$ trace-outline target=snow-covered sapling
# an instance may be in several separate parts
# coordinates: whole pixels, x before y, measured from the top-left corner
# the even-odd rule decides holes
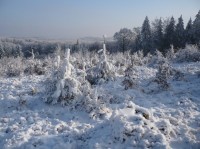
[[[133,88],[137,86],[137,81],[136,81],[138,77],[137,71],[133,66],[129,66],[125,71],[125,78],[122,83],[125,87],[125,90]]]
[[[58,45],[56,49],[55,55],[55,59],[54,64],[55,69],[58,69],[60,65],[60,53],[61,49],[59,45]]]
[[[170,77],[171,70],[170,65],[166,62],[162,62],[164,63],[160,63],[158,67],[158,72],[156,73],[156,77],[154,81],[157,83],[158,83],[158,84],[162,89],[167,90],[170,86],[168,82],[168,78]]]
[[[175,60],[177,61],[175,62],[195,62],[200,61],[200,51],[198,47],[189,45],[186,45],[185,49],[181,49],[177,52],[175,56],[176,56]]]
[[[138,51],[134,53],[131,57],[131,63],[132,65],[136,65],[140,66],[144,64],[144,62],[143,62],[145,58],[144,57],[143,51],[141,50],[142,51]]]
[[[87,80],[92,84],[96,84],[102,81],[113,80],[115,76],[114,68],[111,63],[108,62],[106,52],[106,45],[104,42],[103,47],[103,49],[99,50],[98,53],[101,54],[100,60],[97,65],[97,66],[89,70],[88,69],[87,76]]]
[[[166,58],[169,60],[173,60],[175,58],[175,54],[174,47],[172,44],[171,47],[168,52],[167,51]]]
[[[51,86],[55,89],[53,93],[54,94],[50,94],[46,101],[54,104],[58,102],[61,102],[62,105],[65,105],[71,102],[77,98],[80,94],[80,89],[79,91],[80,85],[80,84],[76,79],[72,77],[71,72],[73,68],[73,67],[69,61],[70,55],[70,49],[67,49],[65,52],[65,56],[64,61],[62,65],[57,72],[54,73],[53,78],[54,81],[56,81],[51,83],[54,83],[54,86]]]
[[[168,61],[166,59],[160,51],[156,50],[156,51],[151,59],[149,63],[149,66],[152,67],[158,68],[160,64],[161,64],[165,61]]]

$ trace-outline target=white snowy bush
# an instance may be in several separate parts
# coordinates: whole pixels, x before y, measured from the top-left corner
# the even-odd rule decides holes
[[[0,60],[0,76],[15,77],[20,76],[24,74],[27,75],[31,75],[35,74],[38,75],[42,75],[50,71],[51,67],[51,62],[49,62],[47,58],[43,59],[32,59],[28,58],[28,59],[21,57],[15,57],[17,58],[11,57],[5,57],[1,59]]]
[[[123,81],[122,82],[122,83],[125,88],[125,90],[133,88],[136,88],[137,86],[137,81],[138,75],[137,71],[134,67],[134,65],[133,67],[132,65],[128,67],[125,71],[125,77]]]
[[[95,84],[101,83],[105,81],[112,80],[115,78],[115,72],[114,68],[115,69],[113,65],[107,60],[106,50],[106,46],[107,45],[103,44],[103,49],[102,49],[98,51],[101,56],[100,60],[97,65],[97,66],[92,68],[87,71],[87,76],[86,78],[92,85]]]
[[[61,66],[56,70],[53,73],[50,78],[47,79],[45,83],[46,85],[46,92],[47,96],[44,100],[48,103],[56,104],[54,103],[61,103],[61,105],[70,105],[69,108],[73,110],[73,109],[80,110],[87,112],[92,119],[103,118],[109,113],[109,109],[107,108],[106,107],[104,103],[98,94],[96,90],[92,89],[90,83],[85,79],[86,75],[85,64],[83,61],[83,68],[79,69],[75,69],[69,60],[70,58],[70,49],[67,49],[65,55],[64,61],[63,61]]]
[[[145,58],[142,50],[140,51],[138,51],[134,53],[131,57],[131,61],[132,65],[135,65],[140,66],[145,64],[146,63],[145,59],[146,61],[146,56]]]
[[[176,56],[175,53],[173,45],[171,45],[171,47],[166,54],[166,58],[169,60],[173,60],[175,57]]]
[[[169,89],[170,85],[168,82],[168,80],[170,76],[171,72],[171,68],[169,64],[169,62],[168,64],[165,60],[164,62],[160,63],[158,67],[158,72],[156,73],[156,77],[154,81],[158,84],[161,89],[165,90]]]
[[[61,59],[60,55],[61,49],[59,45],[58,45],[56,49],[54,61],[54,69],[58,69],[60,66]]]
[[[15,58],[11,57],[9,58],[5,58],[1,59],[1,66],[2,70],[1,70],[3,75],[7,76],[8,77],[17,77],[21,75],[23,75],[24,65],[23,66],[23,61],[22,57],[19,57]]]
[[[33,49],[31,49],[31,52],[30,52],[32,56],[31,58],[27,60],[26,66],[24,72],[25,74],[34,75],[32,74],[43,75],[45,72],[45,68],[40,61],[41,60],[37,60],[36,61],[35,56]]]
[[[120,66],[124,66],[125,64],[125,59],[123,54],[121,53],[116,53],[112,55],[114,63],[114,64],[116,67]]]
[[[109,113],[111,112],[109,108],[108,109],[104,100],[103,98],[102,100],[102,96],[98,95],[97,90],[95,90],[91,91],[86,97],[85,95],[83,101],[82,99],[82,103],[81,107],[85,109],[82,109],[87,112],[88,113],[89,113],[90,118],[95,119],[102,119],[106,118]]]
[[[23,67],[25,67],[24,72],[24,74],[31,75],[35,74],[38,75],[43,75],[45,74],[47,70],[46,65],[47,67],[47,63],[43,62],[39,61],[41,60],[33,59],[27,59],[26,62],[25,66]]]
[[[68,103],[74,102],[72,101],[77,99],[80,94],[80,89],[79,91],[80,86],[80,82],[79,82],[71,75],[73,67],[69,61],[70,55],[70,49],[67,49],[65,53],[65,57],[64,60],[62,64],[57,71],[53,72],[52,77],[47,81],[47,95],[46,102],[55,104],[55,103],[59,102],[63,105],[70,104]],[[49,81],[49,84],[48,82]]]
[[[176,56],[175,61],[178,62],[195,62],[200,61],[200,50],[198,49],[199,48],[193,45],[188,45],[184,48],[186,49],[181,49],[177,52],[175,56]]]
[[[152,56],[150,56],[149,61],[148,67],[149,65],[149,67],[158,68],[160,63],[162,63],[167,60],[160,51],[156,50],[155,54]]]

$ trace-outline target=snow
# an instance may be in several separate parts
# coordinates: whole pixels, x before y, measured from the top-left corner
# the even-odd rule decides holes
[[[0,78],[0,146],[4,149],[32,149],[36,148],[40,149],[81,148],[117,148],[121,149],[126,148],[162,148],[164,149],[169,148],[186,149],[191,148],[196,149],[200,149],[200,78],[197,74],[200,70],[200,63],[189,63],[173,64],[172,67],[184,73],[184,80],[177,80],[169,79],[170,86],[169,90],[163,90],[155,92],[153,90],[157,88],[156,84],[151,82],[156,77],[157,69],[145,66],[134,66],[134,69],[137,73],[137,85],[136,87],[125,90],[122,83],[124,76],[118,74],[114,80],[110,81],[94,86],[95,96],[99,96],[93,101],[89,97],[85,100],[93,106],[98,105],[93,113],[88,113],[87,110],[79,109],[73,109],[69,106],[62,106],[58,104],[53,105],[44,103],[44,84],[45,76],[25,76],[18,78]]]

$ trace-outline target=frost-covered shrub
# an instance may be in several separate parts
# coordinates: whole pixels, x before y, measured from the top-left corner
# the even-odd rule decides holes
[[[96,66],[99,62],[99,58],[97,53],[95,52],[90,52],[90,63],[86,64],[92,66]]]
[[[134,79],[137,79],[138,78],[138,74],[137,70],[134,66],[130,65],[130,67],[129,65],[125,71],[125,77],[130,77]]]
[[[98,62],[97,66],[92,68],[87,71],[87,75],[86,78],[93,86],[93,84],[97,84],[105,81],[112,80],[115,78],[115,74],[114,67],[107,59],[106,50],[106,46],[107,45],[103,44],[103,49],[102,49],[98,52],[101,53],[101,57],[99,62]]]
[[[87,68],[89,68],[96,65],[98,62],[98,57],[96,53],[92,51],[88,51],[88,49],[81,48],[79,52],[73,53],[71,58],[70,60],[74,67],[77,68],[84,66],[82,65],[83,61],[85,63]],[[72,60],[73,58],[74,60],[74,61]]]
[[[60,65],[61,57],[60,58],[61,47],[58,45],[56,49],[54,61],[53,64],[54,62],[53,67],[54,65],[54,69],[58,69]]]
[[[127,66],[131,65],[131,56],[129,52],[125,52],[125,54],[121,53],[117,53],[113,54],[111,58],[112,58],[112,63],[116,69],[117,70],[115,70],[117,74],[122,75],[124,75],[124,71],[126,70]]]
[[[176,56],[175,61],[178,62],[195,62],[200,61],[200,49],[199,51],[198,47],[191,45],[187,45],[185,49],[181,49],[177,52],[175,56]]]
[[[145,62],[145,58],[143,52],[144,51],[138,51],[134,53],[131,57],[131,61],[132,65],[135,65],[140,66],[144,64]]]
[[[137,71],[133,66],[129,66],[125,71],[125,77],[123,81],[122,82],[123,86],[125,86],[125,90],[129,89],[134,88],[137,86],[137,81],[136,81],[138,77]]]
[[[173,45],[171,45],[171,47],[167,53],[166,54],[166,58],[169,60],[173,60],[175,57],[175,53]]]
[[[109,111],[104,104],[104,103],[96,91],[92,90],[91,85],[85,78],[86,76],[85,63],[83,63],[83,68],[79,69],[75,69],[69,60],[70,56],[70,51],[71,50],[67,49],[65,55],[64,61],[61,64],[58,69],[55,69],[55,70],[49,78],[45,81],[46,87],[46,95],[45,102],[54,104],[57,103],[61,103],[61,105],[70,105],[70,109],[75,109],[82,110],[88,113],[89,113],[90,117],[94,119],[99,118],[104,118],[108,112]]]
[[[99,61],[98,60],[97,55],[96,57],[96,54],[94,58],[92,58],[91,63],[93,66],[97,65]]]
[[[124,66],[134,65],[132,63],[132,56],[130,52],[131,51],[126,51],[123,56],[124,60]]]
[[[24,72],[26,74],[31,75],[36,74],[40,75],[44,74],[44,71],[41,70],[43,70],[40,65],[41,65],[40,61],[39,61],[35,59],[35,55],[33,49],[31,49],[31,52],[30,52],[32,56],[31,58],[27,60],[26,66]]]
[[[122,82],[122,83],[125,88],[125,90],[127,90],[135,87],[138,85],[134,82],[136,81],[131,78],[127,77],[125,77],[125,78]]]
[[[26,65],[24,71],[25,74],[31,75],[35,74],[40,75],[44,75],[46,71],[46,69],[47,63],[43,63],[39,61],[41,60],[32,59],[30,59],[26,61]]]
[[[116,67],[121,66],[125,66],[125,59],[123,54],[121,53],[115,53],[117,54],[113,54],[112,57],[114,57],[113,60],[113,62]]]
[[[80,87],[80,82],[79,82],[71,75],[73,67],[69,61],[70,55],[70,49],[67,49],[65,54],[65,58],[64,61],[61,66],[59,66],[58,70],[54,71],[52,75],[49,84],[47,81],[47,90],[46,88],[47,94],[47,98],[44,100],[48,103],[52,103],[54,104],[59,102],[63,105],[66,105],[72,102],[77,98],[80,94],[81,93],[79,89]]]
[[[161,62],[166,61],[166,57],[165,59],[163,55],[160,51],[156,50],[155,54],[152,56],[150,56],[149,61],[149,62],[148,66],[156,68],[158,68],[160,63],[163,63]]]
[[[158,72],[156,73],[156,77],[154,81],[161,87],[161,89],[167,90],[170,86],[168,82],[169,77],[170,77],[171,72],[171,68],[169,64],[168,63],[164,61],[165,62],[160,63],[159,67],[158,68]]]
[[[8,57],[3,57],[5,58],[0,59],[0,75],[2,75],[10,77],[19,76],[23,74],[30,75],[34,74],[41,75],[45,74],[49,68],[49,62],[46,61],[46,58],[45,60],[31,59],[27,59],[20,57],[15,58],[11,57],[7,58]]]
[[[82,101],[82,105],[81,105],[87,113],[89,113],[90,118],[95,119],[99,119],[97,118],[103,119],[101,118],[106,118],[107,114],[109,114],[111,112],[109,108],[107,108],[105,102],[102,100],[105,100],[101,97],[103,96],[97,95],[99,94],[95,91],[93,92],[89,92],[91,93],[84,97],[84,99]]]
[[[20,57],[16,57],[18,58],[6,58],[8,59],[4,61],[7,62],[2,65],[6,65],[4,67],[6,76],[10,77],[14,77],[19,76],[23,74],[23,65],[22,58]]]

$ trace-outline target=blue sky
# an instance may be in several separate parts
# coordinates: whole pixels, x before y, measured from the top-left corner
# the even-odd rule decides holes
[[[164,17],[163,18],[174,16],[176,20],[182,14],[186,24],[191,16],[193,20],[200,9],[200,0],[97,0],[29,0],[0,0],[0,37],[31,37],[60,38],[71,39],[89,36],[102,37],[102,35],[113,36],[113,34],[121,28],[126,27],[131,29],[134,27],[141,26],[146,15],[152,21],[156,18]]]

